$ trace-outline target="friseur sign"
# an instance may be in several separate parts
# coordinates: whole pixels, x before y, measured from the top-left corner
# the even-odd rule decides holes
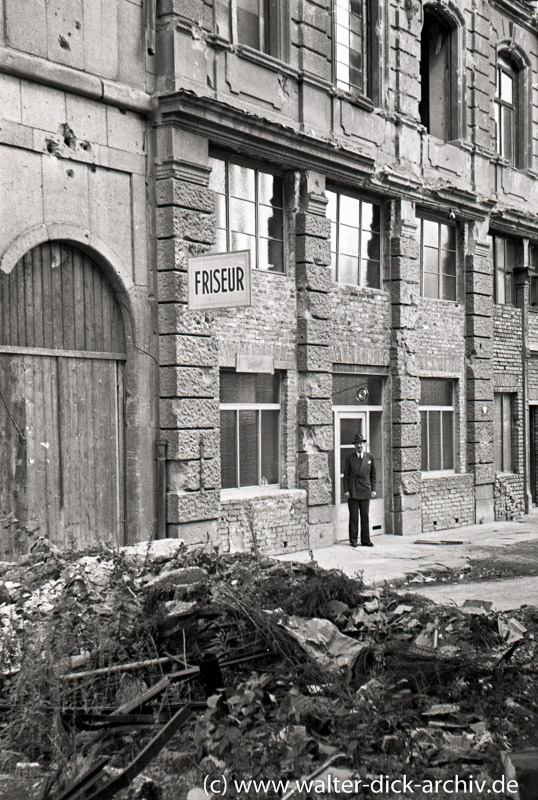
[[[188,306],[189,310],[244,307],[251,305],[250,251],[241,251],[217,254],[210,254],[188,258]]]

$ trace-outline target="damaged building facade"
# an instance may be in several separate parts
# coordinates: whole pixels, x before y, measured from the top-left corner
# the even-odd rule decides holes
[[[538,35],[534,3],[517,0],[416,2],[412,0],[181,0],[50,3],[5,0],[3,8],[1,149],[3,201],[0,250],[1,507],[7,539],[20,541],[33,530],[61,531],[60,542],[82,542],[97,535],[118,541],[177,535],[191,545],[213,542],[226,551],[253,547],[271,553],[323,546],[347,538],[347,506],[343,501],[341,468],[357,431],[365,434],[378,465],[379,487],[370,509],[374,532],[410,535],[491,520],[517,518],[538,501],[538,120],[537,103]],[[209,253],[250,253],[250,305],[206,310],[189,306],[189,259]],[[218,274],[219,292],[244,278],[233,267]]]

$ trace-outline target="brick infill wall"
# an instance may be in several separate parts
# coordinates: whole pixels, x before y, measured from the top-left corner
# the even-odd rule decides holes
[[[422,528],[423,532],[454,528],[474,524],[474,479],[472,474],[458,474],[450,476],[444,476],[437,478],[426,478],[422,480]]]
[[[309,543],[307,517],[306,490],[277,490],[273,493],[257,497],[233,498],[221,497],[221,513],[218,525],[218,543],[222,552],[252,552],[257,550],[268,555],[272,555],[309,549]]]
[[[519,519],[523,516],[525,507],[524,498],[524,485],[523,476],[519,474],[507,474],[496,475],[494,495],[495,519],[499,521],[506,521]]]

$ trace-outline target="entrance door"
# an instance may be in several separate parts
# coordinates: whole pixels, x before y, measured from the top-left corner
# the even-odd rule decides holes
[[[376,460],[377,482],[377,497],[372,499],[370,503],[370,528],[372,534],[384,533],[384,517],[382,453],[381,412],[368,410],[335,411],[335,456],[334,460],[335,468],[334,483],[337,526],[336,537],[337,541],[348,540],[348,507],[343,488],[343,476],[346,457],[354,450],[353,439],[358,434],[364,435],[367,440],[367,447]]]
[[[18,263],[9,275],[0,272],[0,440],[0,554],[12,555],[26,551],[33,535],[45,535],[58,547],[77,550],[103,542],[114,545],[123,545],[124,506],[123,487],[123,400],[124,337],[121,313],[110,285],[96,264],[79,250],[67,244],[47,243],[33,250]]]
[[[533,506],[537,506],[537,501],[538,493],[537,489],[538,471],[537,467],[538,455],[538,439],[537,420],[538,406],[529,405],[529,458],[530,472],[529,477],[531,497]]]

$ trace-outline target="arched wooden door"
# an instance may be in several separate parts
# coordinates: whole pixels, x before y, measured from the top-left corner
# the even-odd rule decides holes
[[[26,551],[33,532],[45,534],[56,546],[80,549],[102,542],[122,545],[124,520],[123,469],[124,416],[123,411],[123,370],[125,358],[125,339],[121,312],[110,284],[98,266],[76,246],[53,241],[34,248],[20,260],[10,274],[0,273],[0,550],[5,556]]]

